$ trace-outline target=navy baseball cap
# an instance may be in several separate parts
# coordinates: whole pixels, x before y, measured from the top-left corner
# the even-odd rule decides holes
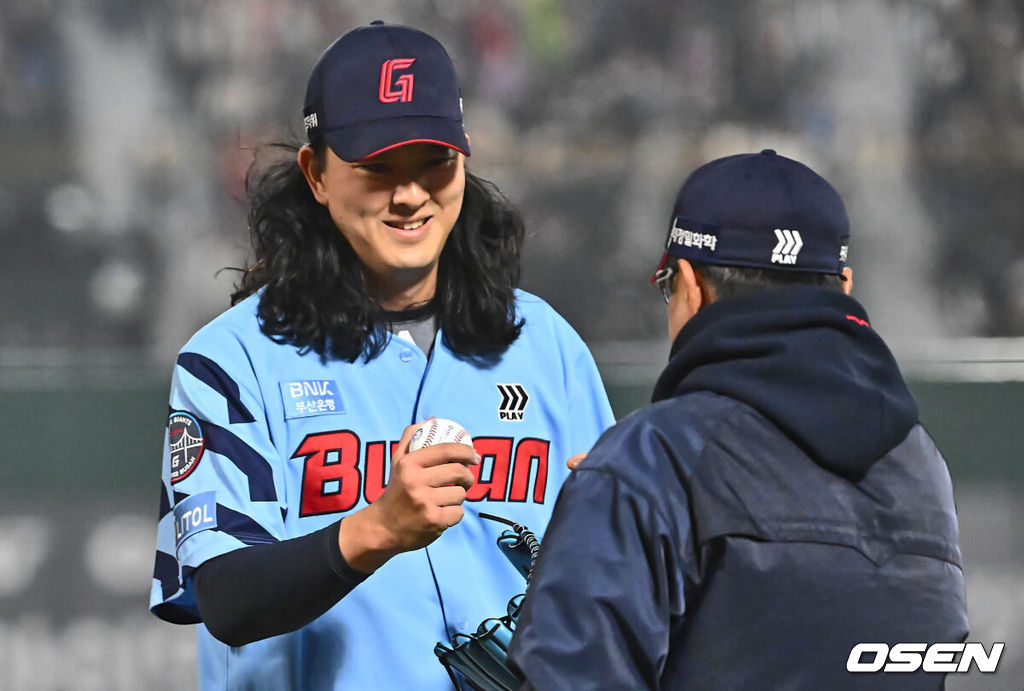
[[[846,263],[849,238],[849,223],[844,204],[838,193],[825,179],[803,164],[766,149],[759,153],[739,154],[718,159],[701,166],[686,179],[677,196],[661,262],[658,268],[662,269],[669,256],[710,264],[841,275]]]
[[[468,156],[470,151],[463,125],[461,96],[454,67],[446,51],[436,39],[417,29],[377,21],[341,36],[323,53],[314,67],[308,82],[303,113],[308,142],[322,136],[337,156],[348,162],[361,160],[395,147],[414,142],[432,142],[453,148]]]

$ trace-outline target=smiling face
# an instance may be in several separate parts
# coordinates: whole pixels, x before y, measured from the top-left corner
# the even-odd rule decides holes
[[[382,305],[390,309],[400,309],[431,298],[436,288],[438,261],[444,245],[460,213],[465,189],[464,155],[445,146],[427,143],[412,143],[389,150],[363,160],[351,163],[342,160],[328,148],[321,162],[307,145],[299,151],[299,163],[317,201],[327,207],[335,224],[351,245],[365,267],[368,284]]]

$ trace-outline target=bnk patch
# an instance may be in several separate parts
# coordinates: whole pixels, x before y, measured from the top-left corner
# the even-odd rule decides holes
[[[170,448],[170,480],[172,484],[179,482],[192,473],[198,464],[203,454],[205,444],[203,435],[198,421],[192,415],[182,412],[175,412],[170,415],[168,425],[168,440]]]
[[[339,394],[337,383],[333,380],[299,380],[301,381],[279,382],[286,419],[290,419],[320,415],[341,414],[345,413]]]
[[[176,547],[180,546],[187,537],[201,531],[217,527],[215,491],[206,491],[188,497],[177,504],[174,509],[174,524]]]

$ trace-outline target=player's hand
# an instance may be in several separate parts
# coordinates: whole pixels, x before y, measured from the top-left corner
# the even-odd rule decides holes
[[[588,453],[584,452],[573,456],[567,460],[566,465],[570,470],[575,470],[586,457]]]
[[[467,490],[474,484],[474,476],[468,467],[479,464],[480,459],[472,447],[461,443],[441,443],[408,452],[408,446],[417,424],[406,428],[392,458],[390,475],[387,487],[375,503],[343,519],[339,533],[339,545],[347,563],[360,571],[371,572],[396,554],[425,547],[435,540],[448,528],[460,522],[464,514],[463,505]]]

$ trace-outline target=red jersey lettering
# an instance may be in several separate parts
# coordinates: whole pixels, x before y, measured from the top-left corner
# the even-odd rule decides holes
[[[361,498],[368,504],[377,500],[386,490],[390,464],[398,445],[397,441],[390,442],[390,454],[386,441],[367,442],[362,453],[359,437],[349,429],[307,435],[291,457],[304,459],[299,515],[303,517],[344,512],[354,509]],[[479,437],[474,439],[474,447],[483,460],[481,464],[470,467],[475,483],[467,492],[466,501],[527,502],[532,478],[533,483],[532,502],[544,503],[548,472],[549,441],[533,438],[521,439],[517,445],[512,437]]]
[[[508,500],[515,502],[525,502],[528,490],[533,460],[537,460],[537,469],[534,484],[533,502],[543,504],[545,495],[548,470],[548,461],[549,441],[533,438],[525,438],[520,441],[516,449],[513,471]]]
[[[513,442],[513,438],[500,438],[482,437],[474,439],[474,448],[482,459],[481,464],[470,467],[475,483],[467,492],[466,501],[479,501],[485,499],[493,501],[502,501],[506,500],[506,495]]]
[[[308,435],[291,458],[305,458],[300,507],[300,517],[347,511],[355,506],[360,496],[361,475],[358,468],[360,440],[352,431],[345,431]]]

